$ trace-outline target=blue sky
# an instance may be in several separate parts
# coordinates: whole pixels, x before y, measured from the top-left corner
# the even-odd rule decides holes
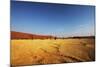
[[[31,2],[15,1],[11,1],[11,29],[12,31],[16,31],[30,33],[35,34],[52,35],[61,37],[74,36],[85,36],[94,35],[94,31],[95,17],[95,8],[94,6],[76,5],[60,4],[53,4],[47,3]]]

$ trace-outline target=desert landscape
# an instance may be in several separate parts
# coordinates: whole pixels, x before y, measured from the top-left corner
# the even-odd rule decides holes
[[[95,61],[95,6],[86,5],[70,4],[57,3],[37,2],[22,1],[16,0],[12,0],[11,3],[11,32],[11,37],[10,48],[11,52],[10,59],[11,59],[10,63],[11,67],[29,66],[37,65],[54,64],[68,63],[85,62]]]
[[[12,38],[11,43],[11,65],[13,66],[17,66],[32,65],[48,64],[68,63],[77,62],[83,62],[94,61],[95,59],[95,40],[94,36],[86,37],[77,37],[61,38],[63,39],[59,38],[56,38],[56,39],[52,37],[52,38],[43,37],[43,40],[41,35],[41,38],[40,36],[36,37],[36,39],[32,38],[34,39],[30,39],[28,38],[29,34],[21,33],[19,32],[14,32],[10,34],[12,35],[11,38]],[[17,35],[20,35],[23,34],[23,36],[25,39],[18,38],[16,38],[19,36]],[[18,36],[16,37],[14,37],[14,34],[16,36]],[[15,33],[16,33],[18,34],[16,35]],[[29,39],[27,39],[25,38],[27,38]]]

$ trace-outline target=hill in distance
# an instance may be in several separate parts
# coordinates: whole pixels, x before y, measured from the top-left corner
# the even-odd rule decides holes
[[[21,32],[11,31],[11,39],[75,39],[88,38],[95,38],[95,36],[80,36],[68,37],[57,37],[49,35],[39,35],[35,34],[25,33]]]
[[[11,39],[49,39],[56,38],[54,36],[46,35],[42,35],[32,34],[20,32],[11,31]]]

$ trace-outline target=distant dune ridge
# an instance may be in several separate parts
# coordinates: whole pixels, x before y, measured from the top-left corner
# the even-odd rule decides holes
[[[11,31],[11,39],[54,39],[55,37],[54,36],[46,35],[39,35],[26,33],[20,32]]]
[[[77,39],[88,38],[95,38],[95,36],[80,36],[68,37],[59,37],[48,35],[41,35],[35,34],[25,33],[21,32],[11,31],[11,39],[74,39],[72,38],[76,39],[79,38]]]

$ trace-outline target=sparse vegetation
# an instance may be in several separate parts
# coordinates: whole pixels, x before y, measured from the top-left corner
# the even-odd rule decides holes
[[[83,38],[79,39],[75,38],[76,39],[72,38],[74,39],[70,38],[72,39],[47,39],[42,40],[38,39],[34,40],[36,39],[32,40],[20,40],[22,39],[16,40],[11,40],[11,65],[15,66],[26,65],[30,65],[43,64],[47,64],[62,63],[77,62],[89,61],[93,61],[95,60],[94,55],[95,57],[95,53],[94,48],[95,50],[94,44],[94,40],[92,37],[91,39],[89,38],[81,39]]]

